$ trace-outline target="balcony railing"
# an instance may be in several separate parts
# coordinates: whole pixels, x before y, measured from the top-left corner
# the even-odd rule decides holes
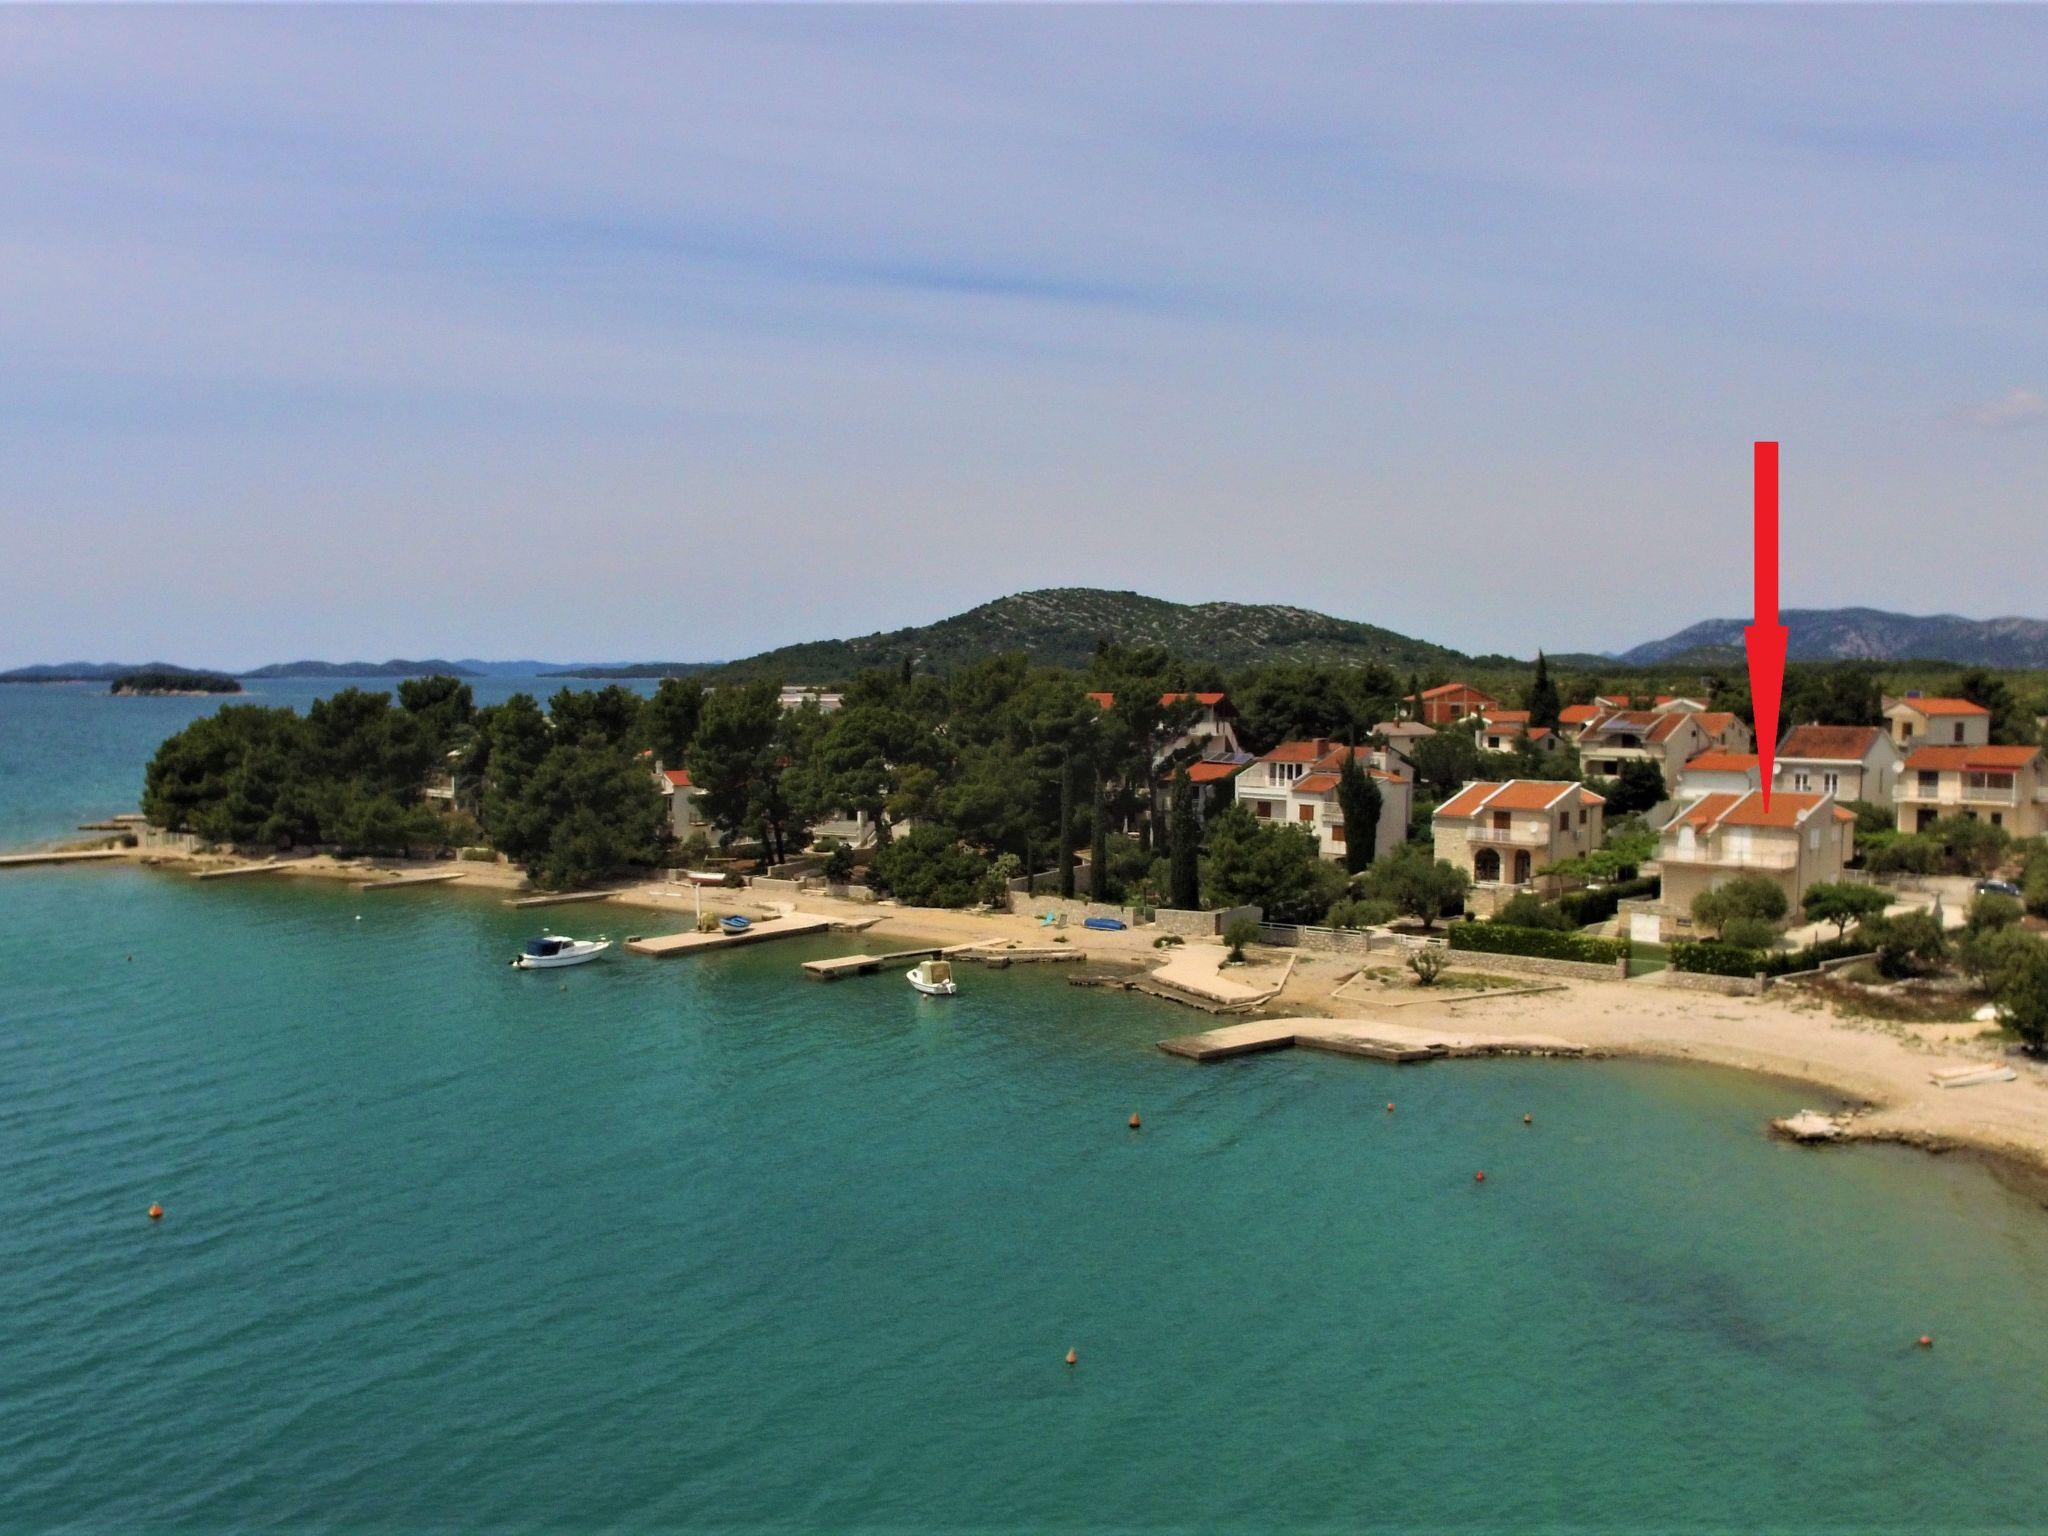
[[[1511,826],[1506,828],[1474,826],[1467,831],[1468,840],[1472,842],[1530,847],[1547,846],[1549,839],[1548,827],[1539,826]]]
[[[1741,868],[1783,870],[1796,868],[1798,861],[1798,849],[1768,850],[1752,849],[1737,851],[1718,847],[1702,841],[1689,853],[1667,851],[1661,852],[1660,861],[1664,863],[1693,864],[1722,868]]]

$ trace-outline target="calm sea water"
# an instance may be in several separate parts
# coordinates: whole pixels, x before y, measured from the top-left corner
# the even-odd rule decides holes
[[[427,891],[366,899],[345,888],[84,868],[0,874],[0,1528],[97,1530],[1812,1530],[2038,1530],[2048,1512],[2048,1217],[1969,1162],[1880,1149],[1807,1153],[1767,1140],[1762,1122],[1811,1095],[1705,1070],[1620,1064],[1475,1062],[1402,1069],[1299,1052],[1199,1068],[1150,1047],[1190,1015],[1030,971],[966,972],[958,999],[922,1000],[894,977],[807,985],[795,965],[841,942],[790,943],[665,964],[620,956],[555,977],[504,964],[533,922],[486,898]],[[649,919],[565,908],[572,933]]]

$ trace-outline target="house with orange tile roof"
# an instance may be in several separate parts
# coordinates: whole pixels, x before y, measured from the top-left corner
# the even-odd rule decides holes
[[[1164,770],[1169,763],[1197,759],[1228,758],[1241,751],[1235,725],[1237,714],[1225,692],[1165,692],[1157,700],[1162,711],[1177,705],[1191,705],[1195,711],[1193,718],[1159,746],[1154,757],[1155,769]],[[1117,696],[1114,692],[1098,691],[1085,695],[1105,712],[1115,706]]]
[[[1711,748],[1691,758],[1681,769],[1674,797],[1681,802],[1690,802],[1712,793],[1744,793],[1761,787],[1760,759],[1757,754],[1730,752],[1717,748]]]
[[[1656,901],[1630,911],[1630,937],[1646,941],[1698,937],[1692,918],[1692,904],[1701,893],[1741,877],[1760,876],[1782,887],[1794,912],[1810,885],[1840,879],[1854,852],[1854,816],[1827,794],[1774,790],[1766,810],[1760,788],[1737,793],[1716,793],[1703,796],[1674,817],[1661,832],[1658,856],[1662,887]]]
[[[1988,709],[1964,699],[1932,696],[1911,692],[1901,697],[1883,699],[1883,712],[1894,742],[1904,753],[1920,745],[1981,746],[1989,743],[1991,717]]]
[[[701,833],[708,835],[708,822],[701,809],[702,788],[694,785],[686,769],[667,769],[658,766],[655,771],[656,785],[666,804],[671,830],[678,841],[685,841]]]
[[[1337,796],[1339,773],[1348,754],[1363,766],[1381,791],[1380,824],[1373,830],[1375,858],[1406,840],[1412,807],[1413,783],[1401,760],[1384,749],[1348,746],[1325,738],[1282,742],[1235,776],[1235,799],[1262,822],[1304,824],[1316,835],[1322,856],[1334,859],[1345,857],[1351,835]]]
[[[1961,816],[2002,826],[2015,837],[2039,836],[2048,826],[2048,788],[2042,784],[2040,747],[1981,745],[1921,745],[1907,755],[1894,792],[1898,827],[1905,832],[1928,830],[1941,816]]]
[[[1838,802],[1865,801],[1891,804],[1903,758],[1885,729],[1875,726],[1829,726],[1810,724],[1793,728],[1776,748],[1774,789],[1832,794]]]
[[[1668,791],[1676,792],[1684,765],[1705,751],[1716,750],[1741,754],[1753,750],[1753,737],[1748,727],[1732,712],[1672,708],[1645,710],[1613,710],[1599,716],[1583,728],[1578,739],[1583,773],[1596,777],[1618,777],[1629,761],[1649,761],[1659,768]]]
[[[1466,908],[1477,915],[1489,916],[1512,897],[1527,890],[1546,895],[1562,889],[1562,879],[1544,872],[1559,862],[1589,854],[1601,846],[1605,799],[1576,781],[1519,780],[1469,782],[1435,811],[1431,829],[1436,858],[1464,871],[1474,883]]]
[[[1420,695],[1405,695],[1402,701],[1402,714],[1432,727],[1436,727],[1462,720],[1499,706],[1501,701],[1468,684],[1453,682],[1422,690]]]
[[[1505,710],[1496,708],[1482,711],[1474,728],[1474,743],[1483,751],[1505,752],[1514,750],[1518,743],[1525,739],[1540,752],[1559,746],[1559,738],[1551,728],[1531,725],[1529,710]]]

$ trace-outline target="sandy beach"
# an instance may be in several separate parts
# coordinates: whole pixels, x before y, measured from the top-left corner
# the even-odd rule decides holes
[[[1800,989],[1780,987],[1760,997],[1729,997],[1665,987],[1656,975],[1626,982],[1550,981],[1506,995],[1401,988],[1380,997],[1338,990],[1362,968],[1357,957],[1261,948],[1248,965],[1225,973],[1241,986],[1277,991],[1263,1013],[1383,1020],[1409,1028],[1440,1028],[1465,1037],[1555,1035],[1596,1053],[1703,1063],[1787,1080],[1786,1113],[1820,1106],[1789,1091],[1802,1083],[1855,1107],[1843,1122],[1843,1140],[1896,1141],[1934,1151],[1971,1150],[2027,1169],[2028,1187],[2048,1200],[2048,1067],[2008,1052],[1969,1027],[1894,1025],[1845,1016]],[[1048,936],[1036,917],[860,902],[805,892],[801,910],[848,921],[873,921],[877,948],[886,948],[891,934],[926,942],[1044,944]],[[298,877],[361,881],[432,872],[462,876],[439,887],[535,895],[518,870],[504,864],[344,860],[322,855],[291,859],[265,878]],[[1165,961],[1151,928],[1112,932],[1069,928],[1066,936],[1094,962],[1150,971]],[[670,916],[680,928],[696,909],[692,888],[662,881],[618,885],[604,903]],[[1992,1060],[2015,1066],[2016,1080],[1955,1089],[1937,1087],[1932,1072]],[[703,891],[705,910],[768,912],[786,901],[751,889]],[[136,852],[135,862],[195,872],[249,861]],[[1189,1030],[1201,1029],[1204,1015],[1190,1008]],[[573,928],[569,906],[557,920]],[[536,920],[559,909],[540,906]]]

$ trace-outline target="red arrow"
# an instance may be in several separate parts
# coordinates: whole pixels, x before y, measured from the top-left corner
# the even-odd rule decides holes
[[[1787,629],[1779,620],[1778,595],[1779,557],[1779,444],[1773,440],[1754,443],[1754,547],[1755,619],[1744,631],[1760,766],[1762,801],[1767,812],[1770,805],[1788,635]]]

